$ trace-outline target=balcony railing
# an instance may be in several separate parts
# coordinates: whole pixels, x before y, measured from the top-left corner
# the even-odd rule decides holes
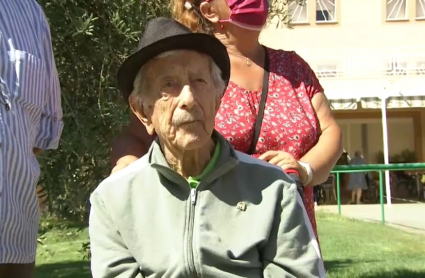
[[[316,73],[318,77],[322,79],[345,78],[370,78],[389,77],[393,78],[410,76],[425,77],[425,47],[400,47],[398,48],[384,48],[352,49],[334,49],[312,50],[299,50],[297,51],[309,64]]]

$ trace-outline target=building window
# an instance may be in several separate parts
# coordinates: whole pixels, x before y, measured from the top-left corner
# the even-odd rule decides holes
[[[336,0],[316,0],[316,22],[336,22]]]
[[[416,74],[419,75],[425,75],[425,62],[418,62],[417,65]]]
[[[425,19],[425,0],[416,0],[416,19]]]
[[[386,18],[388,21],[395,20],[403,20],[407,19],[407,1],[405,0],[387,0],[386,7]]]
[[[387,75],[392,76],[403,76],[407,75],[407,63],[405,62],[393,62],[389,64],[387,72]]]
[[[308,23],[308,0],[306,0],[303,4],[298,1],[292,1],[289,5],[289,15],[291,19],[291,23],[297,24],[298,23]]]
[[[318,64],[317,69],[315,72],[318,78],[334,78],[338,77],[338,69],[337,65],[319,65]]]

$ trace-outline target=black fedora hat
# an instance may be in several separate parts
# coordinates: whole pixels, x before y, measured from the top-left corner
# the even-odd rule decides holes
[[[199,33],[193,33],[187,27],[172,19],[160,17],[151,20],[148,24],[135,53],[128,57],[119,68],[117,76],[118,86],[126,101],[133,90],[134,81],[138,73],[143,65],[156,56],[167,51],[185,49],[192,50],[209,55],[220,69],[222,74],[222,78],[227,86],[230,76],[230,62],[228,54],[224,45],[216,38],[210,35]]]

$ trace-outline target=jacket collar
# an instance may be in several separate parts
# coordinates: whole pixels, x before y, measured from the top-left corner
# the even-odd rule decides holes
[[[235,167],[238,163],[238,159],[236,153],[225,138],[218,132],[214,130],[211,137],[215,142],[219,142],[221,148],[219,157],[215,166],[211,172],[206,175],[202,182],[204,183],[208,183],[220,177]],[[172,181],[177,182],[182,182],[187,183],[187,181],[179,174],[171,168],[166,160],[159,143],[159,138],[157,137],[151,146],[148,152],[148,163],[161,174],[166,178]]]

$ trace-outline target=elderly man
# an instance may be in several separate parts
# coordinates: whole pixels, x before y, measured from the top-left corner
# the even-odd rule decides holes
[[[129,101],[132,109],[150,134],[156,133],[158,137],[145,156],[105,180],[91,195],[90,232],[92,256],[92,273],[94,278],[125,277],[325,277],[323,265],[317,243],[296,186],[280,168],[233,150],[228,142],[213,129],[215,115],[230,75],[230,62],[225,47],[214,37],[204,34],[194,34],[174,20],[159,18],[151,21],[142,39],[138,51],[125,61],[118,72],[118,83],[121,90],[130,93]]]
[[[35,0],[0,0],[0,172],[0,278],[28,278],[33,277],[36,252],[39,217],[39,206],[36,190],[36,186],[40,171],[36,156],[44,150],[57,148],[62,128],[62,115],[59,82],[53,57],[49,26],[42,10]]]

